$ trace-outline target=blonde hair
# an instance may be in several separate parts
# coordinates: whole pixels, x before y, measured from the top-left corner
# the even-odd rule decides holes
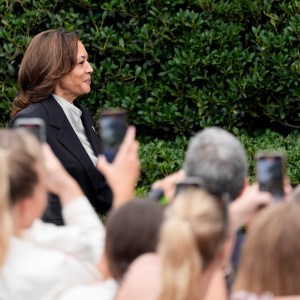
[[[284,202],[264,209],[256,219],[250,228],[245,242],[243,248],[241,260],[236,280],[233,287],[234,291],[243,290],[255,293],[260,294],[266,291],[272,292],[276,296],[300,295],[300,289],[299,279],[300,273],[300,264],[299,260],[300,246],[299,233],[300,235],[300,221],[299,217],[300,211],[300,204],[296,202],[288,203]]]
[[[9,240],[12,232],[11,228],[11,220],[10,216],[8,200],[9,194],[8,169],[7,158],[6,152],[0,149],[0,166],[1,164],[0,173],[0,268],[5,261],[9,246]]]
[[[228,235],[227,205],[224,201],[209,194],[205,191],[197,188],[188,188],[179,195],[170,208],[167,215],[161,231],[161,240],[158,249],[162,262],[161,267],[161,287],[160,300],[170,300],[199,299],[199,280],[203,271],[211,264],[221,250],[223,243]]]
[[[6,163],[8,166],[7,173],[8,183],[10,188],[9,193],[9,204],[12,206],[23,198],[32,194],[33,190],[39,179],[36,168],[37,162],[43,170],[44,166],[42,151],[41,147],[37,139],[30,133],[23,129],[0,129],[0,150],[7,151]]]

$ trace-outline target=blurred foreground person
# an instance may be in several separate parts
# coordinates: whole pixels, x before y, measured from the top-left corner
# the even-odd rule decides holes
[[[264,209],[251,225],[244,244],[242,252],[241,262],[233,288],[234,292],[231,298],[233,300],[246,299],[264,299],[266,298],[259,298],[265,293],[270,295],[266,299],[271,299],[275,299],[274,297],[285,296],[300,295],[300,286],[299,282],[300,272],[300,263],[298,258],[300,251],[300,242],[299,238],[300,230],[300,221],[299,217],[300,211],[300,204],[295,202],[283,202]]]
[[[54,155],[48,145],[41,146],[32,135],[23,130],[0,130],[0,150],[6,152],[7,169],[1,168],[0,173],[5,172],[5,176],[9,182],[9,193],[10,212],[13,222],[13,235],[11,236],[9,252],[4,265],[0,273],[0,300],[6,300],[32,299],[41,300],[56,299],[62,292],[71,287],[101,280],[100,272],[96,267],[104,248],[104,227],[87,199],[84,195],[76,181],[68,174]],[[118,154],[113,164],[101,164],[102,169],[113,186],[115,198],[114,206],[120,205],[131,197],[139,173],[138,146],[134,139],[135,131],[129,128]],[[47,204],[47,190],[58,194],[61,202],[65,226],[57,226],[40,221]],[[128,173],[129,165],[132,171],[121,183],[119,178]],[[118,182],[120,190],[115,188]]]
[[[6,152],[6,162],[8,167],[5,175],[9,182],[9,203],[13,226],[13,234],[10,240],[9,252],[0,274],[0,299],[53,299],[60,291],[66,287],[96,279],[100,275],[93,266],[96,262],[103,248],[104,234],[104,228],[89,202],[74,179],[68,175],[46,144],[43,147],[47,169],[42,154],[42,149],[37,140],[24,130],[16,131],[8,130],[0,130],[0,149]],[[52,224],[43,223],[40,219],[47,205],[47,188],[57,193],[61,199],[66,226],[58,227]],[[6,171],[1,168],[1,173]]]
[[[98,282],[93,282],[88,285],[84,285],[72,288],[64,293],[59,300],[79,300],[84,299],[95,300],[99,299],[104,300],[113,300],[117,292],[118,286],[122,282],[124,275],[132,261],[142,254],[156,251],[159,235],[159,231],[163,218],[163,209],[158,204],[147,199],[135,199],[110,212],[107,217],[106,226],[105,254],[99,267],[101,273],[105,275],[106,279]]]
[[[216,269],[218,269],[223,262],[227,248],[226,243],[229,233],[227,209],[227,205],[225,201],[218,197],[213,196],[201,189],[190,187],[179,194],[166,213],[166,218],[162,226],[162,230],[158,248],[158,254],[150,254],[144,255],[139,258],[133,263],[125,277],[122,285],[116,299],[119,300],[132,299],[141,299],[148,300],[157,299],[162,300],[203,299],[208,285]]]
[[[207,299],[219,298],[224,296],[229,291],[239,263],[240,249],[245,235],[240,230],[241,226],[247,224],[258,212],[262,206],[266,206],[272,201],[269,193],[259,191],[257,184],[249,185],[249,180],[247,176],[248,167],[246,153],[242,144],[235,136],[226,130],[218,127],[208,127],[198,132],[190,141],[184,158],[183,169],[176,173],[169,176],[153,185],[154,189],[160,187],[164,189],[165,193],[170,201],[174,198],[176,183],[183,181],[190,178],[196,180],[197,185],[201,186],[210,193],[224,198],[230,203],[229,206],[230,219],[232,231],[235,236],[235,244],[232,250],[231,261],[229,257],[226,268],[227,289],[224,282],[224,290],[221,294],[215,294],[218,289],[214,288],[214,282],[208,294]],[[224,280],[224,272],[220,269],[216,274],[217,286]]]

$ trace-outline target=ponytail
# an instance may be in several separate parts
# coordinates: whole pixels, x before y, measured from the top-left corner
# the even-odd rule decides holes
[[[202,294],[199,287],[201,276],[206,269],[218,255],[224,242],[228,235],[227,205],[224,201],[209,194],[203,190],[196,188],[190,188],[180,194],[175,200],[169,211],[161,231],[161,238],[158,249],[161,259],[161,292],[158,300],[167,300],[200,299]]]
[[[198,251],[197,244],[190,221],[181,217],[173,217],[166,221],[162,229],[161,238],[164,242],[160,244],[159,250],[162,261],[162,276],[163,280],[162,284],[163,288],[159,300],[163,300],[170,299],[174,300],[191,299],[197,299],[197,295],[198,291],[197,286],[197,282],[202,270],[202,262]]]

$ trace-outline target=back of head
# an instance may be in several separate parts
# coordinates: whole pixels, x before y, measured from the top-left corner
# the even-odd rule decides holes
[[[161,269],[162,275],[161,283],[162,289],[160,297],[161,300],[198,299],[200,294],[199,285],[201,277],[218,256],[228,235],[228,228],[227,205],[225,201],[209,194],[204,190],[196,188],[188,188],[179,194],[167,213],[165,221],[162,226],[161,237],[158,250],[161,256],[162,265]]]
[[[7,176],[9,188],[9,201],[11,206],[15,205],[19,201],[23,198],[31,195],[35,186],[38,182],[39,179],[36,167],[38,163],[43,167],[41,148],[36,138],[24,130],[1,129],[0,132],[0,150],[6,151]]]
[[[148,252],[154,252],[157,246],[160,226],[163,219],[163,209],[156,203],[147,199],[136,199],[125,204],[109,213],[106,224],[106,233],[105,250],[107,257],[110,271],[114,278],[120,281],[127,270],[131,262],[139,256]]]
[[[243,247],[241,260],[234,287],[235,291],[243,290],[259,294],[267,291],[271,292],[276,296],[299,295],[300,291],[299,276],[300,278],[300,264],[299,260],[300,246],[300,221],[299,217],[300,213],[300,207],[299,203],[288,203],[284,202],[264,209],[257,217],[249,229],[248,235]]]
[[[247,160],[244,148],[237,138],[227,131],[217,127],[211,127],[203,130],[194,137],[191,140],[186,153],[184,164],[184,169],[187,176],[194,177],[198,177],[203,183],[206,189],[212,193],[220,196],[226,194],[232,200],[236,199],[240,194],[243,188],[247,174]]]
[[[38,102],[48,97],[53,91],[60,78],[65,74],[69,73],[75,66],[77,58],[78,38],[77,34],[74,32],[66,32],[60,29],[52,29],[40,33],[32,39],[25,53],[19,69],[19,78],[20,94],[15,98],[11,114],[13,116],[32,103]]]
[[[9,192],[8,171],[7,158],[7,154],[4,150],[0,150],[0,166],[1,164],[0,173],[0,268],[5,261],[6,255],[8,251],[9,240],[11,233],[11,222],[8,205]]]

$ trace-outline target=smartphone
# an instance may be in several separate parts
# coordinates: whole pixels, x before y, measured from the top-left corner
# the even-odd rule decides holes
[[[276,201],[284,199],[284,186],[285,164],[285,156],[281,153],[258,153],[256,156],[256,171],[257,179],[259,183],[259,189],[262,191],[266,191],[272,194],[272,198]]]
[[[187,177],[181,181],[177,182],[176,185],[175,192],[175,196],[176,196],[186,189],[191,187],[194,188],[200,188],[204,186],[203,182],[202,184],[200,178],[196,177]]]
[[[113,161],[123,140],[127,130],[128,125],[127,124],[127,113],[124,109],[116,108],[114,109],[107,109],[103,110],[100,114],[99,121],[99,131],[101,139],[102,151],[108,161],[111,162]]]
[[[27,130],[37,138],[41,143],[45,143],[46,141],[46,128],[44,120],[40,118],[18,118],[14,123],[13,127],[16,128],[23,128]]]

